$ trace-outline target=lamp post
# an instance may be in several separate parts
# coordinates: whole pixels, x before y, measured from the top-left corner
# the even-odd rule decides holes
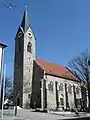
[[[3,90],[2,103],[2,120],[3,118],[3,113],[4,105],[4,101],[5,89],[5,84],[6,72],[6,65],[5,63],[4,72],[4,77],[3,86]]]
[[[7,46],[7,45],[0,43],[0,108],[2,108],[2,98],[1,94],[2,88],[2,83],[3,71],[3,67],[4,55],[4,48],[8,47]]]
[[[90,63],[90,59],[88,59],[88,66],[87,73],[88,71],[87,76],[87,81],[88,93],[88,102],[89,112],[90,110],[90,69],[89,71]]]

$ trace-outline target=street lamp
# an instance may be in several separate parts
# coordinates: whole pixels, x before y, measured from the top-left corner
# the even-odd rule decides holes
[[[90,69],[89,71],[90,63],[90,57],[87,62],[88,64],[88,69],[87,73],[88,71],[87,76],[87,82],[88,94],[88,102],[89,112],[90,110]]]
[[[7,45],[0,43],[0,109],[2,106],[2,100],[1,99],[2,95],[1,97],[2,84],[3,71],[3,67],[4,55],[4,48],[8,47],[7,46]]]

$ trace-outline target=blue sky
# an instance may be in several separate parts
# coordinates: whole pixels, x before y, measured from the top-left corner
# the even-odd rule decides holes
[[[78,56],[83,50],[84,52],[86,48],[88,48],[90,52],[90,0],[11,0],[15,5],[16,3],[16,9],[14,10],[8,8],[4,6],[4,0],[0,0],[0,42],[2,42],[8,45],[8,48],[5,49],[5,58],[4,63],[8,64],[7,65],[7,75],[9,76],[13,76],[13,72],[14,66],[13,67],[14,55],[14,48],[15,40],[14,42],[15,35],[20,24],[23,16],[23,12],[25,8],[26,3],[27,4],[28,12],[31,26],[36,37],[37,47],[37,56],[40,58],[62,65],[66,66],[70,60],[71,60],[76,56]]]

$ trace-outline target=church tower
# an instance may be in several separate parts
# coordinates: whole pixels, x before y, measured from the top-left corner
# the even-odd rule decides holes
[[[14,68],[14,103],[18,103],[16,104],[24,108],[29,108],[30,106],[31,97],[32,89],[32,83],[33,67],[33,62],[35,59],[35,38],[30,26],[29,22],[27,8],[24,12],[23,18],[21,24],[18,29],[15,39],[15,51]]]

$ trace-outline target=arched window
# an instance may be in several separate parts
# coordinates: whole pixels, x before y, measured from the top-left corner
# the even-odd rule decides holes
[[[79,88],[78,86],[76,89],[76,94],[79,94],[80,93]]]
[[[49,91],[53,91],[53,82],[51,81],[48,85]]]
[[[32,45],[31,42],[28,42],[27,49],[28,52],[32,52],[31,49]]]
[[[63,84],[61,82],[59,86],[59,91],[63,91]]]
[[[72,93],[72,86],[70,85],[69,84],[68,91],[71,95]]]

